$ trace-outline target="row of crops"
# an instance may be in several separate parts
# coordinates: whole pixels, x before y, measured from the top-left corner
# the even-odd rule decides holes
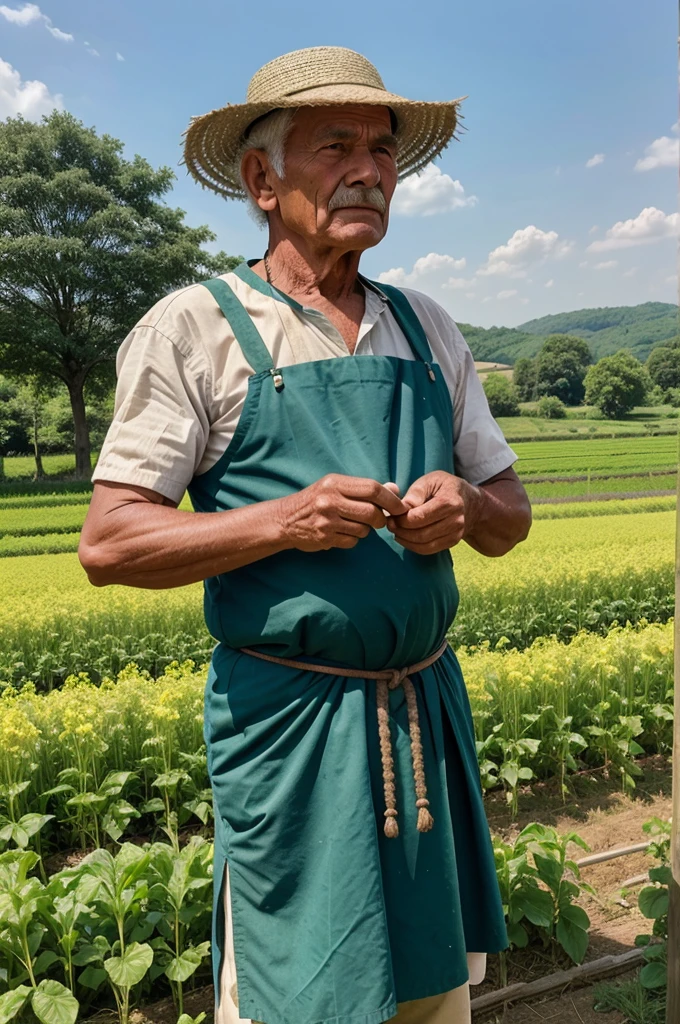
[[[74,553],[90,495],[84,484],[15,483],[0,489],[0,704],[0,1022],[71,1024],[104,1012],[111,1021],[129,1024],[132,1008],[170,995],[180,1024],[199,1024],[184,1012],[187,992],[209,983],[213,813],[202,728],[204,677],[214,642],[204,629],[201,585],[159,592],[120,587],[92,588]],[[502,559],[486,559],[464,544],[452,552],[462,603],[449,637],[459,656],[470,695],[484,791],[503,794],[513,821],[522,789],[539,783],[562,802],[582,777],[609,777],[625,792],[634,791],[643,755],[668,756],[672,739],[672,632],[674,564],[676,440],[660,437],[515,445],[519,471],[536,502],[530,538]],[[589,920],[582,901],[588,890],[571,867],[575,837],[533,824],[514,840],[494,838],[497,870],[513,945],[562,952],[578,963],[587,950]],[[650,919],[660,906],[661,874],[645,898]]]

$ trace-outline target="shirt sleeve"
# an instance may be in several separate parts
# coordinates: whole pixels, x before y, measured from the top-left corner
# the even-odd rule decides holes
[[[454,458],[456,474],[476,486],[513,465],[517,460],[517,456],[507,443],[501,429],[491,413],[483,387],[475,367],[473,357],[456,325],[455,329],[464,348],[462,363],[456,382],[453,399],[454,417]]]
[[[491,414],[486,396],[474,364],[474,358],[456,323],[442,307],[427,295],[411,289],[403,289],[420,319],[431,346],[433,359],[438,363],[449,388],[453,407],[453,432],[455,473],[474,485],[480,484],[513,465],[518,457],[507,443],[499,426]]]
[[[96,481],[111,481],[149,488],[176,502],[180,501],[200,462],[206,447],[210,429],[210,420],[204,376],[191,353],[152,326],[137,326],[125,340],[117,354],[117,384],[113,419],[106,436],[92,479]]]

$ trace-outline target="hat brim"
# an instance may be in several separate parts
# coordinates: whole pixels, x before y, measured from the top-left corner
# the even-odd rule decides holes
[[[459,105],[467,96],[444,102],[412,101],[378,88],[362,85],[333,84],[304,90],[270,102],[256,102],[228,105],[193,119],[185,133],[184,160],[189,172],[200,184],[228,198],[246,199],[236,162],[243,143],[244,133],[251,123],[275,109],[309,106],[334,106],[348,104],[377,105],[390,107],[397,116],[399,148],[397,159],[399,181],[420,170],[439,155],[452,139],[461,119]]]

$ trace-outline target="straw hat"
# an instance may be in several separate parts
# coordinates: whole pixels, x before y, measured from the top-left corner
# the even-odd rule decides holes
[[[387,91],[376,68],[360,53],[341,47],[314,47],[288,53],[264,65],[250,80],[245,104],[230,104],[193,119],[185,134],[185,163],[192,176],[203,185],[229,198],[246,199],[240,180],[238,157],[248,126],[260,117],[276,109],[326,105],[359,104],[388,106],[394,111],[398,124],[399,151],[397,159],[399,180],[421,169],[438,155],[452,139],[459,119],[458,105],[465,97],[443,102],[412,101]]]

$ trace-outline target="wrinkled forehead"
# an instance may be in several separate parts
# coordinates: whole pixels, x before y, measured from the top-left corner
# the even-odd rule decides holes
[[[333,106],[302,107],[297,110],[294,119],[291,133],[310,140],[332,134],[334,130],[340,129],[343,134],[350,133],[357,136],[364,135],[390,134],[396,131],[396,119],[390,107],[365,104],[346,104]]]

